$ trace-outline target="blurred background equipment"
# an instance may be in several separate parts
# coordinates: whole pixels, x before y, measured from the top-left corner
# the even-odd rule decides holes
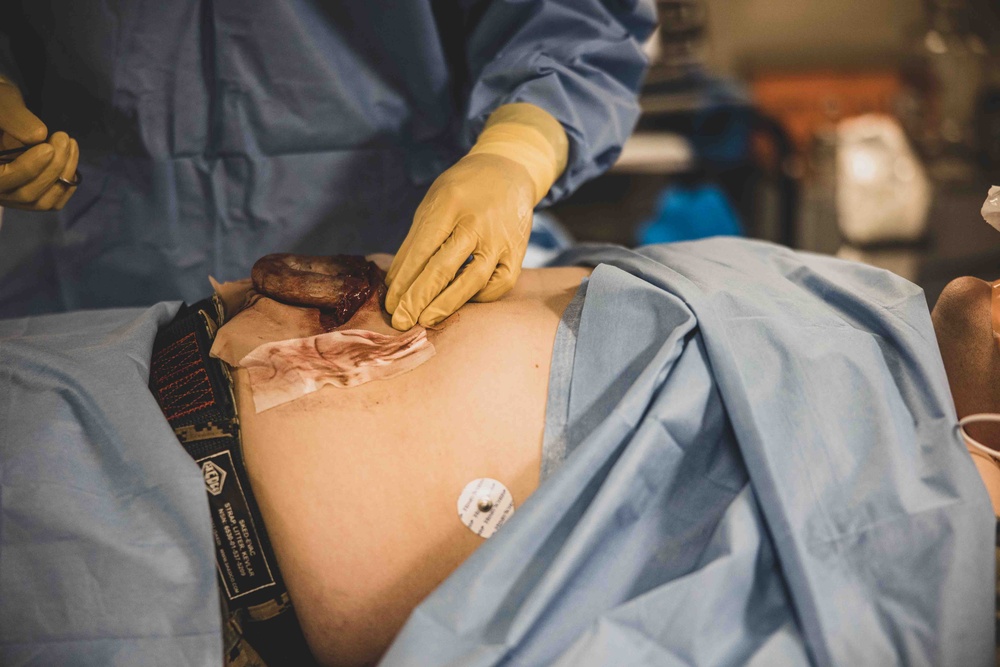
[[[846,242],[856,246],[898,243],[917,243],[924,237],[930,200],[930,186],[922,165],[912,149],[898,121],[887,115],[869,114],[843,120],[837,125],[836,142],[836,216],[840,232]]]
[[[736,233],[877,264],[923,285],[931,304],[948,281],[961,274],[1000,279],[1000,234],[984,224],[978,213],[990,185],[1000,182],[1000,4],[995,0],[833,0],[803,3],[798,0],[659,0],[660,28],[646,47],[652,62],[641,97],[643,116],[614,168],[550,210],[576,239],[626,244]]]
[[[578,239],[632,244],[661,240],[684,240],[720,234],[747,234],[788,244],[794,243],[794,215],[797,199],[797,183],[788,170],[792,167],[793,147],[783,126],[762,113],[753,103],[748,87],[737,78],[716,72],[709,66],[712,8],[705,0],[659,0],[660,27],[647,46],[651,64],[640,101],[643,113],[635,132],[612,171],[584,186],[572,197],[551,209]]]
[[[928,27],[920,44],[917,61],[917,72],[924,64],[927,88],[922,93],[923,124],[914,129],[928,158],[936,168],[938,178],[945,180],[953,178],[967,179],[972,176],[972,159],[976,143],[974,120],[978,101],[983,89],[983,80],[988,52],[984,39],[973,30],[972,23],[973,19],[968,0],[928,0]]]

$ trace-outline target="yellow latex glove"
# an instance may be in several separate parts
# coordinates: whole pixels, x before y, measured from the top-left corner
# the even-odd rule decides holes
[[[47,129],[43,122],[28,110],[16,85],[0,76],[0,150],[16,148],[29,144],[40,143],[7,164],[0,164],[0,206],[38,211],[58,210],[64,207],[76,189],[57,181],[59,177],[74,183],[79,159],[79,148],[76,142],[63,132],[56,132],[46,143]]]
[[[490,117],[470,153],[436,179],[414,215],[414,221],[387,274],[386,310],[392,314],[392,327],[405,331],[417,323],[427,326],[441,322],[469,300],[486,301],[496,300],[512,288],[520,273],[530,233],[533,209],[566,167],[569,144],[563,127],[550,114],[531,104],[520,103],[501,106]],[[472,262],[464,265],[471,254]]]

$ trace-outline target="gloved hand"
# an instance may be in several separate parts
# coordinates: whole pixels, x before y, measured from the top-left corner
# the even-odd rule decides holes
[[[567,165],[568,141],[562,126],[550,114],[532,104],[519,103],[502,106],[491,115],[471,152],[435,180],[416,212],[412,225],[389,270],[385,281],[389,287],[385,302],[394,328],[405,331],[418,322],[426,327],[440,322],[472,298],[478,301],[494,301],[511,289],[518,278],[530,234],[533,208],[545,195]]]
[[[13,149],[27,144],[40,143],[7,164],[0,164],[0,206],[38,211],[60,210],[77,189],[57,181],[59,177],[74,183],[78,164],[79,148],[76,142],[63,132],[56,132],[46,143],[47,127],[27,109],[16,85],[0,77],[0,150]]]

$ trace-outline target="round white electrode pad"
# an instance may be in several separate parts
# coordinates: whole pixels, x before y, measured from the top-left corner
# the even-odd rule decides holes
[[[510,491],[499,481],[489,478],[479,478],[466,485],[458,500],[457,507],[460,520],[473,532],[486,540],[490,537],[515,513],[514,502]]]

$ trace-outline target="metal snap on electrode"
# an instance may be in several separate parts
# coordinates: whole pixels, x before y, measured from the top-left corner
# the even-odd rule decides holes
[[[470,530],[486,540],[494,533],[512,516],[515,510],[513,498],[509,490],[499,481],[489,478],[480,478],[467,483],[458,500],[457,507],[459,518]]]

